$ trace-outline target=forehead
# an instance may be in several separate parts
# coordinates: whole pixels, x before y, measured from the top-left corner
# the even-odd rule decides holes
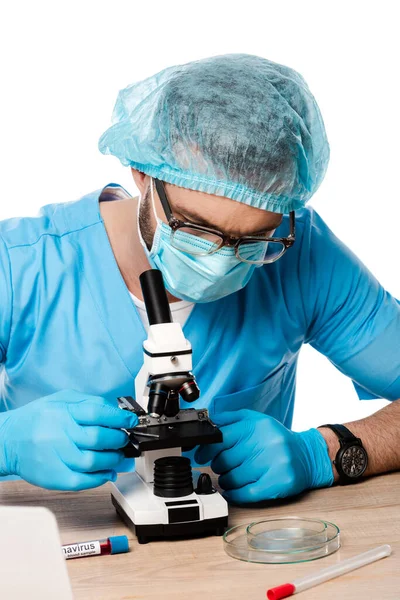
[[[244,229],[243,234],[249,231],[266,228],[274,228],[278,227],[282,220],[282,214],[275,213],[258,208],[252,207],[232,199],[202,192],[179,187],[168,183],[164,183],[165,190],[173,211],[177,211],[184,216],[197,216],[212,223],[216,227],[220,226],[223,230],[240,232]]]

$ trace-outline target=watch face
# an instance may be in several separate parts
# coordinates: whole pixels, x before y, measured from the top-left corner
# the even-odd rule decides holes
[[[359,477],[365,470],[367,466],[367,455],[364,449],[357,445],[353,445],[346,449],[343,453],[341,459],[341,466],[343,471],[346,476],[353,478]]]

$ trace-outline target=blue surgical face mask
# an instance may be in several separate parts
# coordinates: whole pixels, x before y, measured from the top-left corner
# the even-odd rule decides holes
[[[141,235],[139,220],[137,225],[140,240],[145,251],[151,266],[158,269],[162,272],[166,287],[170,293],[176,297],[192,302],[199,303],[214,301],[242,289],[248,282],[254,271],[256,265],[245,263],[236,258],[233,247],[224,247],[215,253],[203,256],[187,254],[171,245],[171,228],[157,217],[155,208],[152,177],[150,181],[152,204],[157,225],[150,252]],[[206,252],[214,246],[212,242],[200,237],[178,232],[181,242],[189,253],[191,249],[197,251]],[[261,246],[255,243],[249,247],[249,260],[263,260],[265,253],[265,244]],[[138,217],[141,203],[139,199]]]

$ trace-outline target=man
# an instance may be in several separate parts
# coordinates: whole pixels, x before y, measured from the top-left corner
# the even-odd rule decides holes
[[[400,417],[400,307],[313,210],[304,206],[322,182],[329,159],[329,148],[319,108],[302,77],[292,69],[255,56],[234,53],[171,67],[120,92],[113,114],[114,125],[100,139],[100,151],[117,156],[131,171],[141,197],[133,198],[121,187],[113,183],[72,203],[47,205],[39,218],[4,221],[0,227],[0,358],[6,374],[4,413],[0,414],[0,475],[17,474],[33,484],[59,489],[85,489],[116,478],[128,437],[121,429],[134,426],[135,417],[117,409],[116,396],[132,394],[134,379],[140,368],[147,325],[138,278],[149,266],[162,270],[174,319],[180,322],[193,347],[193,369],[202,393],[195,406],[207,407],[223,433],[223,443],[197,448],[192,457],[199,465],[210,462],[229,501],[248,502],[296,494],[306,489],[356,481],[362,477],[400,468],[400,453],[397,434]],[[310,343],[353,380],[361,397],[382,397],[395,401],[371,417],[338,428],[322,427],[299,433],[289,431],[293,413],[297,357],[303,343]]]

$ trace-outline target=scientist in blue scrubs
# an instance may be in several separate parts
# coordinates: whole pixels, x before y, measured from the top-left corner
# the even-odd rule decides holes
[[[172,313],[193,345],[193,369],[203,394],[194,406],[207,408],[223,433],[223,443],[196,448],[193,459],[197,464],[211,463],[228,500],[241,503],[287,496],[309,489],[353,481],[400,467],[400,305],[306,203],[320,186],[329,162],[329,147],[320,111],[303,77],[292,69],[253,55],[229,54],[170,67],[119,92],[111,125],[99,141],[100,152],[117,157],[132,173],[140,197],[134,197],[114,182],[71,202],[57,203],[57,190],[43,189],[43,200],[51,200],[36,218],[13,218],[0,223],[0,362],[3,370],[0,422],[0,480],[12,475],[49,489],[76,490],[94,487],[115,479],[122,463],[127,436],[122,429],[134,426],[137,417],[117,408],[116,397],[133,393],[134,380],[142,364],[142,345],[148,327],[138,277],[148,267],[161,269],[167,287]],[[298,354],[306,342],[324,354],[340,371],[352,379],[361,398],[383,397],[394,402],[370,417],[338,427],[330,424],[302,432],[291,432]]]

